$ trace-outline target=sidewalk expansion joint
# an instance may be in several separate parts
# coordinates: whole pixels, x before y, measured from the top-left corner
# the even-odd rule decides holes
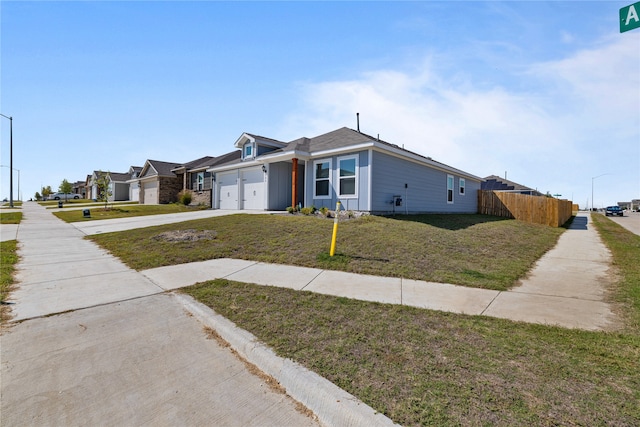
[[[321,275],[325,272],[325,270],[321,270],[318,274],[313,277],[310,281],[301,288],[300,287],[300,291],[302,291],[310,285]]]
[[[219,278],[223,279],[227,279],[228,277],[252,267],[258,264],[261,264],[258,262],[253,262],[249,260],[245,260],[243,261],[247,261],[252,263],[240,269]]]
[[[481,315],[485,315],[485,313],[491,306],[495,301],[504,291],[498,291],[498,292],[495,296],[487,305],[482,311],[480,314]]]
[[[76,308],[69,309],[57,312],[49,313],[30,317],[17,320],[9,320],[8,324],[19,324],[27,321],[57,316],[68,313],[71,313],[101,307],[103,307],[115,304],[142,299],[145,298],[165,294],[170,294],[171,291],[162,291],[145,295],[128,298],[102,303]]]

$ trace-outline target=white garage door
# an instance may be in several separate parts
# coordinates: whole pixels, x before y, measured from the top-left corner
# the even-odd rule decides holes
[[[158,189],[156,181],[152,181],[148,182],[144,182],[143,187],[143,204],[158,204]]]
[[[265,197],[264,190],[265,186],[264,179],[264,173],[260,168],[255,169],[250,169],[241,171],[242,181],[242,188],[243,202],[242,209],[251,210],[265,210]]]
[[[221,173],[217,175],[219,202],[219,209],[224,209],[233,210],[238,209],[238,193],[237,172]]]

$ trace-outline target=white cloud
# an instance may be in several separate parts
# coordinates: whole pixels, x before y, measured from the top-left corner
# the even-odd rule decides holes
[[[360,113],[361,131],[388,141],[481,176],[508,171],[511,178],[544,191],[563,192],[569,197],[586,197],[585,183],[590,184],[590,174],[597,174],[604,159],[603,150],[610,156],[617,146],[632,157],[612,157],[617,166],[631,170],[625,182],[638,182],[638,164],[633,168],[633,154],[638,161],[640,140],[640,78],[639,37],[621,38],[608,39],[593,49],[580,51],[559,61],[528,65],[521,78],[530,80],[517,92],[496,82],[488,87],[485,81],[476,87],[473,80],[460,81],[460,76],[437,71],[428,58],[412,71],[399,69],[371,71],[351,80],[301,84],[301,107],[287,118],[282,129],[291,139],[301,136],[314,136],[341,126],[356,127],[356,112]],[[640,188],[632,186],[611,197],[623,200],[639,196]],[[572,188],[555,188],[562,183]]]

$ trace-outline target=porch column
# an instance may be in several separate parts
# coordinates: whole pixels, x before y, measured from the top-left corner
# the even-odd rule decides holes
[[[297,191],[298,169],[298,158],[293,158],[292,161],[293,162],[292,169],[292,207],[296,207],[298,203],[297,198]]]

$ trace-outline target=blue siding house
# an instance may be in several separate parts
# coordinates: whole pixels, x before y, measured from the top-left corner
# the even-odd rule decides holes
[[[294,205],[335,208],[337,200],[341,202],[344,209],[378,214],[399,213],[477,213],[477,193],[484,179],[352,129],[344,127],[313,138],[300,138],[289,143],[246,133],[242,134],[235,144],[240,153],[240,158],[208,169],[212,176],[214,193],[212,207],[216,209],[235,209],[282,210]]]

